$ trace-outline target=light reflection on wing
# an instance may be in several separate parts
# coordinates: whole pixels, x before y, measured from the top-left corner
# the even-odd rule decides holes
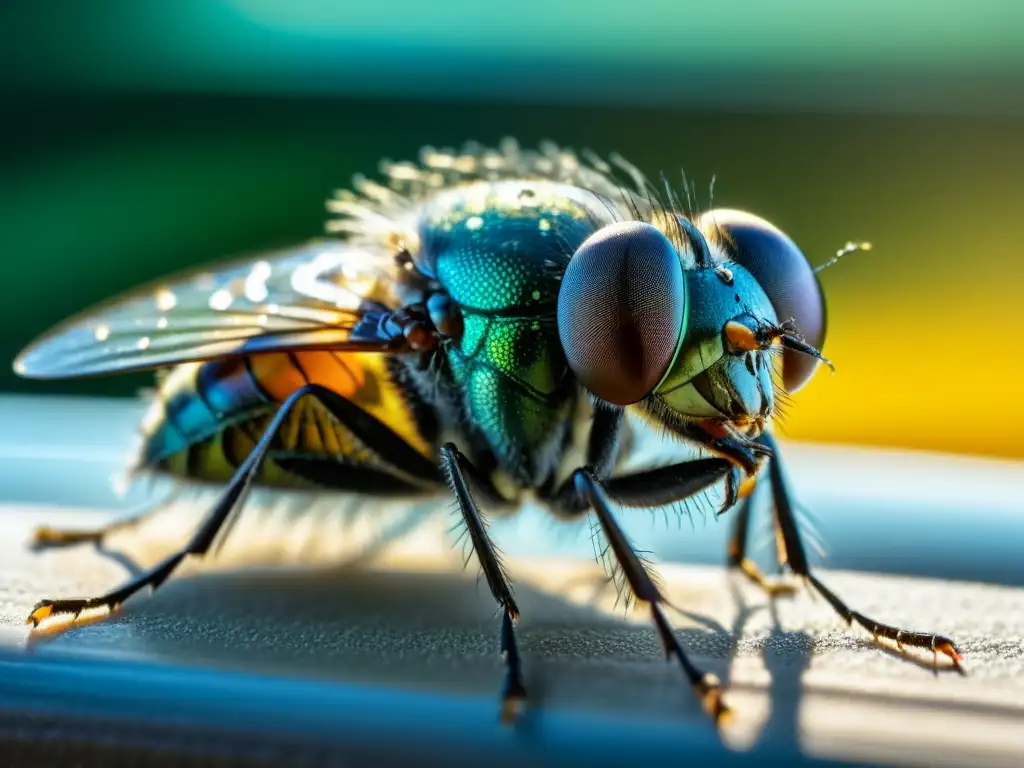
[[[225,264],[216,264],[151,284],[77,315],[33,342],[15,361],[15,372],[30,379],[69,378],[146,369],[243,353],[278,350],[324,348],[370,351],[387,349],[385,341],[371,337],[353,338],[351,332],[362,317],[366,301],[394,306],[393,284],[398,272],[391,255],[338,241],[315,241],[292,248]]]

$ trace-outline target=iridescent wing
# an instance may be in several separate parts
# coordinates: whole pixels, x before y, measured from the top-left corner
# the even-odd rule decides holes
[[[135,290],[74,317],[36,340],[15,360],[15,371],[22,376],[39,379],[70,378],[142,370],[233,355],[285,350],[314,349],[388,351],[389,339],[378,334],[374,322],[363,321],[369,311],[395,305],[394,287],[399,272],[392,256],[384,251],[340,241],[314,241],[294,248],[194,270]]]

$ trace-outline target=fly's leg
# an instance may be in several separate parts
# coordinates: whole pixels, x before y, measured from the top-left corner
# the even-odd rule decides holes
[[[727,550],[727,561],[730,567],[737,569],[772,597],[793,595],[795,591],[792,585],[767,578],[754,561],[746,557],[750,521],[753,509],[752,501],[759,471],[764,462],[771,456],[771,445],[724,432],[713,422],[706,421],[688,424],[688,435],[691,439],[732,462],[725,488],[726,494],[720,514],[728,510],[740,500],[734,525]]]
[[[746,556],[746,549],[748,544],[749,526],[753,508],[753,493],[749,493],[740,503],[727,549],[727,560],[729,567],[737,569],[766,592],[770,597],[791,596],[796,592],[794,586],[781,581],[767,578],[754,561]]]
[[[605,478],[606,487],[614,487],[613,498],[623,503],[659,506],[703,490],[716,481],[703,479],[717,476],[723,465],[693,462],[659,471],[637,473],[635,480],[627,476],[607,478],[614,467],[623,415],[622,409],[598,409],[590,436],[588,463],[598,477]],[[773,597],[794,594],[793,586],[766,578],[754,562],[745,556],[752,507],[751,500],[758,470],[771,451],[766,446],[725,433],[716,433],[711,423],[695,423],[689,426],[688,437],[731,462],[726,471],[726,495],[721,509],[722,513],[733,506],[739,497],[743,496],[728,547],[728,564],[738,569]],[[572,504],[581,512],[588,506],[577,496],[574,500],[575,490],[568,482],[557,494],[562,505]],[[683,474],[694,487],[688,492],[688,485],[678,486],[678,472],[684,467]],[[668,489],[670,499],[659,495],[659,488]],[[709,474],[702,467],[712,467]]]
[[[163,560],[152,568],[142,573],[119,588],[99,597],[74,599],[43,600],[38,603],[28,618],[28,622],[36,626],[42,621],[52,616],[71,614],[76,618],[82,611],[103,608],[113,610],[138,591],[147,586],[154,590],[161,586],[187,556],[205,554],[251,483],[274,438],[290,412],[303,397],[312,393],[309,386],[298,389],[285,401],[253,450],[238,469],[227,487],[186,545]]]
[[[657,507],[680,501],[705,490],[725,478],[727,495],[723,510],[731,505],[747,471],[756,473],[759,451],[768,451],[757,445],[755,450],[745,444],[735,445],[727,441],[724,446],[707,446],[727,459],[714,458],[693,460],[610,477],[618,462],[624,419],[624,409],[600,407],[596,410],[589,438],[586,467],[601,481],[606,491],[617,502],[628,506]],[[590,500],[578,490],[571,476],[552,491],[542,494],[559,513],[575,517],[590,510]]]
[[[609,496],[618,499],[613,489],[615,481],[602,482],[591,469],[577,469],[571,479],[577,493],[592,506],[602,530],[631,590],[637,599],[648,604],[666,659],[675,657],[702,704],[717,725],[730,714],[723,697],[724,688],[716,676],[702,671],[691,662],[673,630],[664,612],[665,601],[654,581],[619,526],[611,510]],[[623,498],[634,501],[655,496],[665,500],[681,500],[728,476],[732,464],[722,459],[710,459],[616,477],[623,489]],[[647,492],[639,492],[646,486]]]
[[[959,666],[961,658],[959,650],[951,639],[937,634],[904,630],[895,626],[878,622],[852,609],[815,576],[810,570],[805,549],[794,511],[792,497],[783,474],[775,441],[767,433],[760,438],[773,452],[774,457],[769,463],[769,480],[774,499],[775,523],[780,546],[780,551],[789,567],[795,574],[806,579],[811,585],[849,625],[856,623],[871,633],[875,639],[884,638],[893,642],[901,652],[907,646],[931,650],[937,663],[938,654],[942,653],[950,658],[955,666]]]
[[[449,475],[451,488],[456,497],[474,550],[492,595],[502,611],[500,638],[500,653],[505,666],[505,676],[501,697],[501,717],[506,723],[514,720],[525,701],[526,691],[522,679],[521,664],[513,626],[519,617],[519,611],[514,599],[512,588],[502,566],[499,555],[486,530],[486,524],[471,490],[470,479],[475,487],[486,492],[489,497],[500,498],[489,482],[453,444],[449,443],[441,448],[442,463]]]
[[[732,508],[741,497],[749,496],[755,486],[758,473],[765,460],[771,456],[771,449],[757,440],[724,430],[722,426],[713,420],[705,420],[684,425],[680,433],[719,456],[727,459],[733,464],[726,479],[725,498],[718,514],[720,515]]]
[[[187,556],[202,556],[207,553],[233,511],[237,509],[268,453],[275,437],[291,411],[303,397],[314,396],[363,442],[387,456],[407,473],[435,483],[441,481],[436,467],[382,423],[337,393],[316,384],[308,384],[299,388],[283,402],[259,441],[238,469],[227,487],[185,546],[117,589],[98,597],[79,599],[41,600],[26,620],[35,626],[50,616],[70,614],[76,618],[82,611],[100,608],[114,609],[147,585],[153,590],[161,586]]]
[[[667,659],[675,657],[702,704],[718,725],[727,717],[729,710],[725,703],[723,686],[713,674],[703,672],[690,661],[664,613],[665,601],[650,574],[626,538],[612,513],[609,498],[624,506],[641,507],[661,506],[683,500],[703,491],[722,481],[734,482],[737,470],[735,462],[721,458],[706,458],[601,479],[592,468],[580,468],[549,497],[550,502],[565,515],[580,515],[593,508],[604,535],[635,597],[650,606],[651,616]],[[593,456],[599,454],[598,447],[592,443],[589,453]]]
[[[36,528],[33,532],[31,547],[36,550],[41,550],[64,547],[87,542],[102,544],[107,537],[121,531],[132,529],[157,515],[172,505],[179,494],[179,489],[175,488],[162,499],[144,506],[140,510],[102,526],[90,529],[74,529],[56,528],[44,525]]]
[[[618,462],[622,448],[622,439],[625,416],[625,411],[621,408],[609,408],[600,404],[595,411],[588,442],[587,463],[599,477],[605,477],[611,474]]]

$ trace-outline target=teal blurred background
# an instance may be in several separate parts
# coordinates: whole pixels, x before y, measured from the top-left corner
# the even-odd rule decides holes
[[[716,179],[715,204],[752,209],[789,231],[813,261],[824,261],[847,240],[871,240],[876,247],[822,274],[831,307],[827,350],[839,373],[821,373],[798,397],[783,426],[789,437],[1024,457],[1021,289],[1024,285],[1024,6],[1019,2],[652,2],[324,2],[229,0],[162,2],[92,0],[88,3],[6,3],[0,7],[0,230],[3,234],[0,356],[10,361],[31,338],[66,316],[139,283],[194,264],[302,240],[322,233],[325,198],[357,172],[373,173],[380,158],[412,159],[421,145],[452,146],[471,139],[491,144],[510,134],[527,146],[547,137],[573,147],[620,153],[650,174],[685,170],[701,192]],[[64,383],[25,382],[3,366],[0,390],[129,395],[150,380],[139,376]]]

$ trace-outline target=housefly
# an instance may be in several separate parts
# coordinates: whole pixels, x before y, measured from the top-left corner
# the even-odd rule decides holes
[[[648,609],[667,658],[674,658],[716,723],[727,711],[720,681],[693,665],[667,619],[663,595],[615,520],[631,510],[675,504],[720,484],[725,488],[723,511],[739,503],[727,561],[773,595],[786,587],[767,580],[745,553],[752,487],[761,473],[770,487],[780,559],[846,621],[902,646],[922,647],[960,661],[951,639],[880,623],[852,609],[811,571],[770,425],[779,395],[800,390],[824,360],[825,300],[814,269],[787,234],[753,214],[730,209],[685,210],[668,186],[661,192],[630,164],[544,145],[534,152],[507,140],[496,149],[423,150],[419,162],[382,162],[379,181],[360,177],[328,202],[330,238],[166,279],[72,318],[28,347],[15,362],[16,372],[31,379],[70,378],[158,368],[160,392],[145,421],[137,468],[223,484],[223,490],[186,545],[122,586],[97,598],[41,600],[28,618],[34,626],[49,617],[118,606],[142,587],[159,587],[187,556],[206,554],[251,485],[324,487],[370,495],[454,494],[480,568],[500,611],[500,650],[504,665],[501,713],[512,718],[526,699],[515,629],[519,609],[487,529],[485,511],[515,508],[528,492],[564,519],[593,514],[632,595]],[[703,457],[637,472],[621,469],[630,452],[627,412],[702,450]],[[38,532],[39,545],[100,538],[111,529],[64,531],[47,528]]]

